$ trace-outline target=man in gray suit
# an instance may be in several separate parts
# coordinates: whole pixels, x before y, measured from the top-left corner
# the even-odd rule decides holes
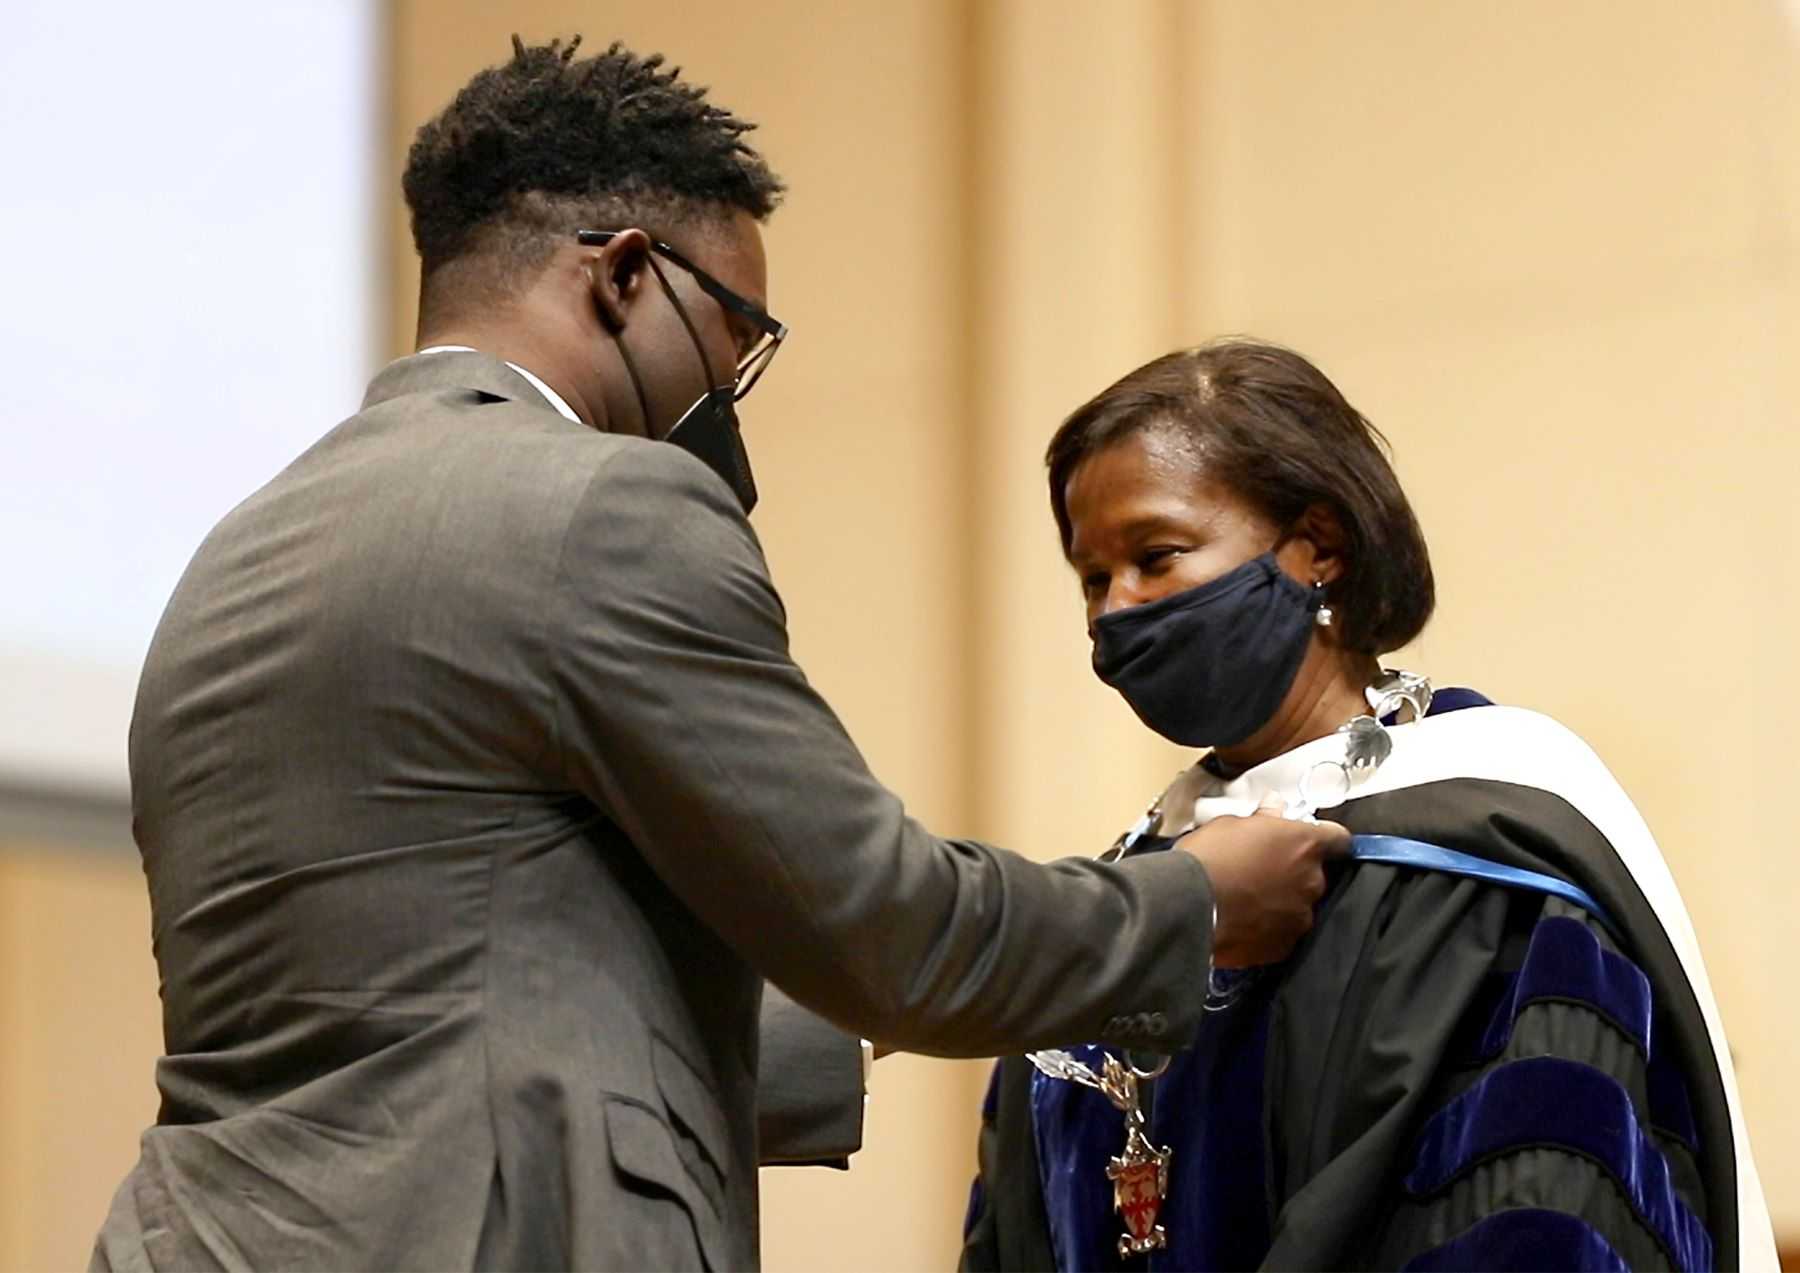
[[[732,411],[784,334],[766,312],[760,222],[780,188],[733,118],[659,66],[617,47],[596,59],[516,44],[512,62],[480,74],[416,139],[404,180],[424,268],[420,352],[382,371],[360,410],[229,515],[202,545],[171,600],[144,667],[130,741],[135,824],[149,882],[168,1051],[156,1070],[163,1105],[98,1237],[98,1268],[735,1268],[755,1265],[757,1162],[839,1156],[856,1145],[858,1035],[926,1053],[979,1056],[1086,1039],[1169,1050],[1193,1034],[1209,964],[1278,959],[1306,927],[1342,831],[1266,818],[1220,820],[1170,852],[1111,866],[1080,859],[1043,866],[980,844],[939,840],[903,814],[788,655],[782,608],[744,513],[755,497]]]

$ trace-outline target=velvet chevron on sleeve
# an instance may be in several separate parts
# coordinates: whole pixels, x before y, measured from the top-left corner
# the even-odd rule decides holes
[[[1544,1267],[1706,1269],[1715,1265],[1686,1085],[1657,1052],[1650,982],[1580,915],[1549,913],[1534,929],[1519,968],[1491,974],[1483,998],[1493,1006],[1477,1005],[1446,1064],[1440,1104],[1404,1151],[1402,1188],[1376,1260],[1389,1268],[1511,1267],[1527,1252]],[[1653,1084],[1653,1068],[1669,1076]]]

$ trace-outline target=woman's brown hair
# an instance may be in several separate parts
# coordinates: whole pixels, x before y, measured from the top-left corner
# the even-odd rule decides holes
[[[1328,594],[1347,648],[1379,655],[1404,645],[1420,633],[1435,607],[1435,586],[1426,543],[1387,457],[1385,439],[1306,358],[1282,347],[1234,337],[1164,356],[1128,374],[1073,413],[1057,431],[1047,451],[1051,502],[1066,555],[1073,533],[1064,497],[1070,479],[1084,459],[1140,431],[1156,430],[1192,449],[1202,473],[1244,499],[1279,526],[1292,526],[1312,504],[1331,508],[1346,534],[1346,570]]]

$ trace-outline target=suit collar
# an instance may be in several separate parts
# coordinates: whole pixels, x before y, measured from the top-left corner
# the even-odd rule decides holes
[[[402,357],[383,368],[370,383],[362,404],[364,410],[403,396],[445,389],[469,389],[503,400],[524,402],[554,410],[550,403],[521,375],[500,359],[477,351],[447,351]]]

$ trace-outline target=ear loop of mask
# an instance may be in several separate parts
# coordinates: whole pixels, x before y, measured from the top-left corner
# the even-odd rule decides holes
[[[635,366],[635,362],[622,339],[615,337],[615,345],[626,368],[639,404],[645,435],[650,436],[651,421],[650,408],[643,382]]]
[[[613,336],[614,344],[626,369],[639,405],[641,418],[645,435],[649,437],[651,426],[651,413],[645,386],[623,338],[623,328],[614,329],[614,325],[602,314],[603,324]]]
[[[706,392],[710,393],[717,389],[725,387],[717,383],[711,370],[710,362],[696,328],[666,276],[654,256],[650,255],[647,260],[688,333],[691,341],[701,361],[706,380]]]
[[[651,252],[646,252],[646,261],[658,280],[689,335],[701,362],[709,391],[716,387],[710,364],[695,327],[672,286]],[[639,404],[646,436],[654,436],[651,432],[651,411],[645,384],[623,339],[622,332],[615,336],[615,345],[625,366]]]

